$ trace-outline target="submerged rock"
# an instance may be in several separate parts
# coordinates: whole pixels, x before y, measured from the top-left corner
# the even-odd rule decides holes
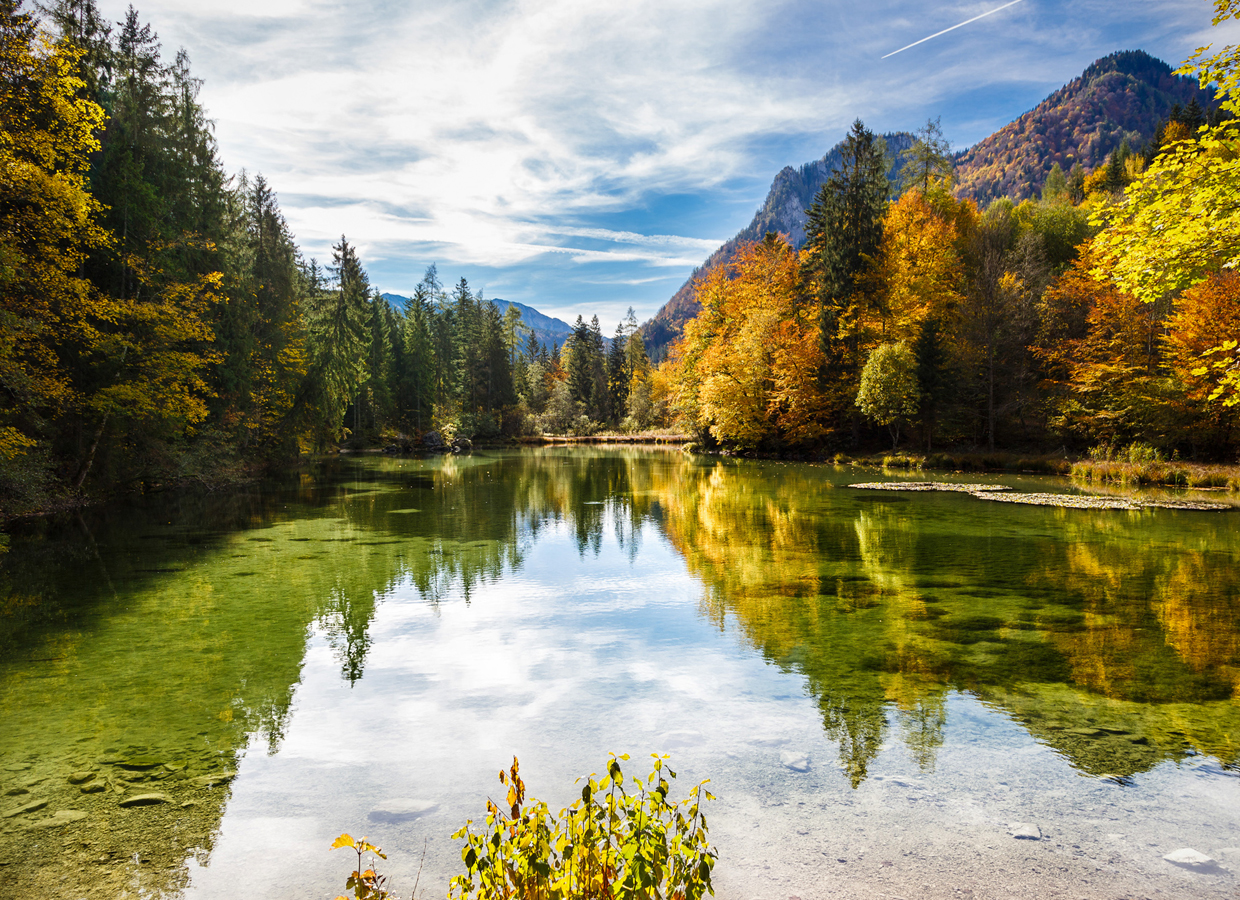
[[[806,753],[788,750],[780,752],[780,762],[786,768],[792,771],[800,773],[807,773],[810,769],[810,764],[808,755]]]
[[[59,810],[50,817],[30,823],[27,827],[31,829],[47,829],[61,827],[85,819],[88,814],[77,810]]]
[[[151,793],[145,794],[137,795],[120,800],[118,805],[122,808],[128,808],[169,803],[170,799],[167,795],[160,793]]]
[[[68,777],[68,783],[74,785],[79,785],[89,781],[95,778],[95,773],[91,771],[73,772]]]
[[[411,821],[430,814],[438,808],[438,804],[434,802],[420,799],[396,799],[385,802],[381,807],[369,812],[368,819],[373,822],[385,824],[395,824]]]
[[[1009,831],[1013,838],[1021,840],[1041,840],[1042,834],[1038,825],[1031,823],[1018,823],[1011,826]]]
[[[159,758],[146,756],[136,756],[122,761],[116,764],[121,768],[130,771],[146,771],[163,765],[163,760]]]
[[[1163,859],[1175,865],[1192,870],[1208,870],[1216,867],[1216,860],[1192,848],[1181,848],[1163,856]]]
[[[1106,510],[1139,510],[1153,508],[1206,511],[1220,511],[1235,508],[1226,504],[1206,501],[1096,495],[1065,493],[1033,493],[1015,492],[1006,486],[940,482],[877,482],[852,484],[851,489],[914,492],[962,492],[989,501],[1064,508]]]
[[[659,745],[664,751],[674,749],[697,746],[703,742],[703,738],[700,732],[692,731],[673,731],[661,735],[659,739]]]
[[[236,777],[236,772],[226,770],[215,773],[209,775],[199,776],[192,779],[194,783],[208,788],[229,783]]]
[[[0,814],[0,817],[7,818],[12,818],[24,814],[40,810],[48,805],[49,800],[45,798],[41,799],[35,799],[16,807],[7,810]]]

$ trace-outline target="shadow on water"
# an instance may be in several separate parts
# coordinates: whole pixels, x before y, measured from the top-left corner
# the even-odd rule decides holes
[[[122,897],[182,890],[190,858],[205,862],[215,841],[241,754],[277,751],[290,721],[310,636],[324,635],[347,685],[364,678],[375,612],[398,584],[412,584],[426,604],[470,603],[478,587],[514,573],[546,528],[567,528],[583,560],[602,553],[606,528],[630,561],[651,536],[670,541],[703,586],[702,615],[722,628],[738,628],[758,651],[785,670],[803,675],[853,786],[861,784],[894,724],[920,767],[932,769],[947,726],[946,696],[968,690],[1021,725],[1083,773],[1120,780],[1191,754],[1214,756],[1228,767],[1240,761],[1240,544],[1233,514],[1067,510],[980,505],[966,497],[927,493],[905,503],[879,503],[846,488],[846,474],[820,467],[700,459],[677,453],[593,448],[488,454],[430,460],[349,459],[237,494],[155,498],[25,526],[0,564],[0,795],[0,886],[9,896],[55,887],[72,896]]]

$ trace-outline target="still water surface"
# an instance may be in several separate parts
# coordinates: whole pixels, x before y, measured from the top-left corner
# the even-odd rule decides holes
[[[715,876],[720,898],[871,896],[1235,897],[1240,867],[1240,512],[1078,510],[987,503],[964,494],[888,494],[847,488],[874,475],[804,464],[708,459],[646,449],[540,449],[425,460],[343,459],[284,482],[228,496],[157,498],[19,530],[0,573],[0,894],[58,897],[327,898],[341,892],[350,859],[326,849],[339,832],[365,833],[388,850],[395,887],[407,894],[421,864],[420,896],[440,897],[460,858],[449,834],[499,790],[494,774],[517,754],[530,792],[558,807],[574,797],[573,779],[604,767],[608,752],[671,753],[683,790],[706,777],[719,797],[709,821],[722,857]],[[1162,859],[1190,847],[1217,861],[1194,870]],[[986,481],[1063,492],[1063,481],[987,477]],[[1015,824],[1036,825],[1040,841],[1012,838]],[[152,793],[164,802],[120,805]]]

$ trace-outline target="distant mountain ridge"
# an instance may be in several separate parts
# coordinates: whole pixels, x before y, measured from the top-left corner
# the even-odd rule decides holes
[[[1142,51],[1119,51],[1094,62],[1078,77],[1056,91],[1030,111],[977,144],[955,155],[958,197],[971,197],[983,206],[1004,194],[1017,201],[1039,195],[1047,174],[1057,161],[1066,173],[1078,162],[1088,170],[1104,164],[1108,155],[1126,139],[1135,150],[1150,140],[1176,104],[1187,106],[1195,99],[1206,111],[1217,106],[1212,89],[1202,89],[1194,79],[1173,74],[1170,66]],[[651,357],[658,359],[699,309],[693,295],[693,281],[701,272],[729,262],[742,242],[761,239],[769,230],[787,235],[797,249],[804,244],[805,211],[820,188],[839,165],[841,141],[820,159],[797,168],[786,167],[777,174],[764,203],[747,227],[713,253],[641,330]],[[912,144],[914,137],[906,132],[884,134],[890,152],[897,155]],[[891,171],[898,177],[898,164]]]
[[[500,299],[491,299],[503,314],[509,306],[516,308],[524,325],[531,330],[538,341],[546,346],[548,353],[553,353],[557,347],[561,347],[574,330],[572,325],[561,320],[544,314],[532,307],[517,302]],[[411,298],[393,293],[384,293],[380,295],[390,303],[403,309]],[[604,337],[605,346],[610,344],[610,338]]]

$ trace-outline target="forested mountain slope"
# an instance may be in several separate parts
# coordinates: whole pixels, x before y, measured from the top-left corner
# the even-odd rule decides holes
[[[1042,103],[986,139],[956,156],[957,196],[974,198],[983,207],[993,199],[1006,195],[1016,201],[1039,194],[1046,176],[1057,161],[1065,172],[1078,164],[1088,171],[1106,162],[1107,156],[1126,139],[1135,151],[1149,141],[1177,104],[1186,107],[1196,102],[1204,112],[1215,108],[1214,90],[1200,89],[1196,79],[1174,75],[1169,65],[1142,51],[1121,51],[1095,61],[1078,77],[1048,97]]]
[[[1135,151],[1148,142],[1177,105],[1187,107],[1195,102],[1205,114],[1216,108],[1213,90],[1200,90],[1196,79],[1173,75],[1170,66],[1142,51],[1119,51],[1094,62],[1083,73],[1028,112],[973,147],[956,155],[957,197],[974,199],[982,206],[1004,194],[1016,200],[1038,195],[1047,174],[1057,161],[1066,172],[1079,163],[1086,171],[1105,163],[1108,155],[1126,140]],[[769,193],[750,225],[714,253],[641,330],[652,358],[660,358],[698,308],[693,296],[693,280],[701,273],[731,260],[741,243],[762,238],[768,230],[786,234],[798,250],[804,242],[805,212],[820,187],[840,163],[839,144],[821,159],[796,168],[786,167],[776,176]],[[890,152],[897,157],[891,176],[898,177],[898,154],[913,143],[913,135],[903,132],[884,135]]]

